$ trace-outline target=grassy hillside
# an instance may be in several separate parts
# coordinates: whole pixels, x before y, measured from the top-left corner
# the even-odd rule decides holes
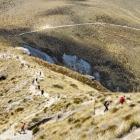
[[[117,139],[126,140],[138,139],[140,130],[140,110],[139,106],[140,102],[140,37],[140,0],[61,0],[0,0],[0,140],[14,139],[19,140],[25,139],[29,140],[33,139],[38,140],[86,140],[90,139],[99,140],[112,140]],[[98,71],[101,77],[100,82],[91,80],[84,75],[66,68],[62,62],[62,57],[64,53],[71,55],[75,55],[85,60],[91,64],[93,73]],[[55,64],[50,64],[38,58],[27,55],[21,47],[26,44],[43,51],[55,57],[60,61]],[[26,122],[27,126],[26,134],[19,134],[22,122]],[[104,112],[103,102],[107,100],[111,101],[108,112]],[[126,95],[126,103],[122,105],[119,104],[119,99],[121,95]],[[57,28],[56,26],[80,24],[81,23],[95,23],[91,25],[66,26]]]
[[[0,138],[3,140],[12,138],[16,138],[20,139],[27,137],[27,139],[31,140],[30,137],[40,140],[42,139],[46,140],[53,139],[59,140],[64,139],[76,139],[80,140],[85,139],[98,139],[102,140],[105,136],[109,140],[117,138],[124,138],[126,134],[134,135],[133,138],[137,138],[139,136],[133,134],[135,129],[139,131],[140,122],[139,93],[136,94],[132,93],[126,94],[126,102],[123,106],[118,103],[120,96],[125,95],[124,93],[112,93],[108,91],[103,91],[101,85],[97,88],[95,83],[89,86],[83,81],[79,81],[82,77],[80,74],[74,73],[67,69],[59,67],[56,65],[49,64],[40,60],[27,55],[22,51],[15,48],[11,48],[10,44],[4,42],[0,44],[0,65],[1,69],[0,74],[5,78],[0,78],[0,112],[1,116],[0,123]],[[19,134],[18,131],[20,131],[21,126],[21,122],[26,122],[28,130],[25,134]],[[103,104],[105,100],[110,100],[111,102],[108,112],[104,112],[104,108]],[[43,89],[44,92],[43,96],[40,91]],[[32,82],[37,78],[37,83]],[[38,87],[39,84],[40,90]]]
[[[33,3],[32,0],[26,1],[21,0],[11,1],[5,1],[1,0],[0,27],[1,27],[0,32],[1,35],[12,35],[10,38],[12,41],[16,39],[13,35],[32,30],[40,29],[46,26],[55,26],[79,23],[92,22],[109,23],[102,25],[101,24],[95,25],[88,25],[82,26],[70,27],[59,29],[52,29],[30,34],[26,34],[20,37],[16,38],[17,42],[21,43],[21,39],[25,42],[30,44],[34,47],[39,48],[43,48],[44,52],[48,50],[59,58],[64,53],[76,55],[90,62],[93,68],[93,71],[98,71],[101,76],[101,83],[110,90],[115,91],[119,88],[120,91],[128,92],[131,91],[140,91],[140,63],[139,59],[140,47],[140,30],[134,29],[140,27],[139,6],[139,0],[130,1],[132,0],[116,0],[114,1],[110,0],[106,2],[105,0],[75,0],[77,1],[71,0],[54,1],[44,0],[35,0]],[[131,28],[127,28],[128,25]],[[114,26],[117,24],[118,26]]]

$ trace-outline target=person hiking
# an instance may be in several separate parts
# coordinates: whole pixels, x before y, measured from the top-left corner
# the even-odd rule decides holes
[[[119,100],[120,105],[121,104],[124,104],[125,100],[125,96],[121,96]]]
[[[40,85],[38,85],[38,89],[40,90]]]
[[[38,82],[38,79],[36,77],[35,81]]]
[[[27,124],[22,122],[21,131],[20,129],[20,133],[21,135],[23,131],[23,134],[26,134],[25,129],[26,125]]]
[[[105,101],[104,104],[105,108],[104,112],[108,111],[108,108],[110,104],[110,101]]]
[[[44,90],[41,90],[41,95],[44,95]]]

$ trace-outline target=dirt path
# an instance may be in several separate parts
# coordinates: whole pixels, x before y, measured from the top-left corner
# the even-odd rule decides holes
[[[91,23],[86,23],[72,24],[67,25],[53,26],[45,25],[47,26],[40,27],[40,29],[28,32],[24,32],[20,34],[16,35],[17,36],[21,36],[27,34],[29,34],[41,31],[45,30],[54,29],[65,28],[79,26],[94,25],[98,25],[103,26],[108,25],[114,27],[121,27],[122,28],[135,30],[140,31],[140,29],[138,28],[136,28],[128,26],[115,24],[104,23],[100,22],[95,22]]]
[[[26,130],[26,134],[22,134],[16,133],[16,135],[13,129],[8,129],[8,130],[4,132],[4,133],[0,135],[0,140],[9,140],[7,139],[12,140],[32,140],[33,138],[32,131]]]
[[[19,55],[13,54],[9,52],[5,53],[6,52],[0,53],[0,59],[6,60],[5,61],[9,59],[13,59],[21,63],[22,65],[22,69],[25,70],[26,68],[27,73],[32,76],[32,80],[38,79],[34,83],[30,83],[29,85],[29,89],[31,98],[35,95],[38,96],[42,96],[41,93],[41,91],[37,88],[39,84],[39,81],[44,79],[44,74],[42,70],[38,68],[33,69],[30,67],[30,63],[23,59],[23,57]],[[0,140],[8,140],[6,139],[15,140],[32,140],[33,138],[32,131],[27,130],[26,133],[27,134],[22,134],[16,133],[15,135],[15,127],[18,123],[19,122],[15,122],[14,124],[1,134],[0,135]],[[43,97],[48,99],[41,107],[39,111],[40,112],[33,112],[27,117],[25,117],[23,121],[27,119],[29,119],[29,117],[31,117],[42,111],[45,107],[49,107],[50,106],[58,100],[57,98],[49,96],[49,94],[45,92],[44,93]],[[21,81],[21,82],[11,89],[11,92],[22,89],[28,82],[26,81]],[[11,108],[13,105],[17,105],[20,104],[20,101],[13,103],[12,105],[11,103],[7,109]]]

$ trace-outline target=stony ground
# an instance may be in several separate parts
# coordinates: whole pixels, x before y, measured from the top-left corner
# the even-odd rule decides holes
[[[5,79],[0,79],[0,96],[1,94],[0,102],[1,106],[0,111],[1,116],[0,127],[0,133],[1,131],[0,139],[4,140],[9,139],[15,140],[48,139],[54,139],[58,140],[65,139],[104,139],[105,136],[107,140],[121,137],[124,139],[125,134],[130,133],[127,137],[131,137],[131,133],[133,134],[133,138],[138,137],[138,133],[140,124],[140,113],[139,102],[140,94],[136,93],[134,97],[132,93],[126,94],[126,103],[122,106],[118,104],[119,97],[125,94],[121,93],[101,92],[87,85],[72,78],[57,72],[53,71],[48,67],[44,67],[44,65],[37,63],[36,58],[31,57],[24,53],[24,51],[14,48],[8,47],[8,44],[2,44],[0,53],[0,57],[1,75],[5,76]],[[26,134],[19,134],[21,122],[26,122],[28,131],[26,131]],[[104,113],[104,108],[103,104],[105,100],[112,100],[109,111]],[[44,90],[44,94],[42,96],[41,92],[42,88]],[[40,88],[37,86],[40,85]]]
[[[44,51],[48,51],[55,56],[60,57],[65,53],[71,55],[75,55],[88,61],[92,66],[94,71],[98,71],[101,76],[101,82],[104,86],[112,91],[116,91],[131,92],[135,91],[136,92],[140,91],[140,59],[139,61],[140,45],[140,21],[139,0],[108,0],[106,3],[106,0],[75,0],[77,1],[69,0],[57,0],[53,1],[49,0],[27,0],[29,1],[21,0],[0,0],[0,35],[2,35],[10,37],[12,42],[16,40],[19,44],[21,39],[25,42],[36,48],[43,49]],[[47,27],[54,27],[58,26],[79,24],[86,23],[99,23],[99,24],[86,25],[80,26],[67,26],[63,28],[55,28],[47,29],[40,31],[40,29],[43,29]],[[22,34],[25,32],[30,32],[31,30],[32,34]],[[20,35],[22,36],[15,37],[14,35]],[[38,32],[33,32],[33,31],[39,30]]]
[[[110,140],[119,139],[126,140],[139,139],[140,125],[140,64],[139,54],[140,52],[140,17],[139,0],[108,0],[107,2],[104,0],[54,0],[0,0],[0,140],[51,140]],[[25,43],[31,46],[53,55],[59,59],[65,53],[71,55],[75,55],[89,62],[94,70],[100,73],[101,77],[101,83],[96,81],[92,81],[86,77],[76,72],[70,70],[62,66],[47,63],[37,58],[32,57],[21,48]],[[103,104],[106,99],[111,101],[108,112],[104,112],[104,108]],[[21,128],[22,122],[26,122],[26,134],[19,134]],[[126,95],[126,103],[122,105],[119,104],[119,96]],[[60,59],[59,65],[63,65]]]

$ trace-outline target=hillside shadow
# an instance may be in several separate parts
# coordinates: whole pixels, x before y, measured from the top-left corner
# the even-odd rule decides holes
[[[71,55],[75,55],[85,60],[91,64],[93,68],[93,73],[97,71],[98,72],[100,73],[101,77],[101,84],[112,91],[125,92],[139,91],[139,87],[140,85],[139,81],[135,80],[137,79],[132,70],[127,69],[123,64],[116,60],[114,60],[114,56],[108,52],[104,49],[97,45],[93,46],[90,46],[90,44],[86,44],[83,40],[83,42],[79,42],[68,36],[62,37],[53,35],[49,35],[41,33],[36,33],[32,36],[33,35],[28,35],[23,37],[23,40],[28,43],[38,47],[42,49],[42,50],[46,52],[45,50],[50,50],[51,54],[55,55],[61,63],[62,61],[62,55],[65,53]],[[38,40],[38,43],[33,42],[31,38],[33,37],[34,37],[35,40]],[[39,42],[42,42],[42,40],[44,45],[42,47]]]
[[[82,41],[75,40],[69,36],[62,37],[61,35],[49,35],[46,33],[35,33],[31,34],[28,34],[21,36],[18,37],[31,46],[41,50],[49,54],[56,56],[59,61],[62,62],[62,55],[65,53],[71,55],[75,55],[85,60],[91,64],[93,69],[93,73],[95,72],[99,72],[101,77],[101,84],[107,88],[112,91],[126,92],[139,91],[140,87],[140,83],[135,79],[137,79],[132,70],[127,69],[123,64],[116,60],[114,60],[113,55],[108,52],[104,49],[96,44],[91,46],[91,44],[87,44],[86,42]],[[29,31],[29,29],[27,28],[15,28],[10,30],[0,29],[0,36],[4,36],[11,39],[10,41],[13,42],[18,39],[15,35],[19,34],[24,31],[25,32]],[[17,43],[19,43],[18,40]]]
[[[23,32],[28,32],[31,30],[28,28],[23,28],[15,27],[10,28],[12,29],[8,29],[0,28],[0,36],[8,36],[6,37],[11,36],[12,37],[13,35],[13,37]]]

